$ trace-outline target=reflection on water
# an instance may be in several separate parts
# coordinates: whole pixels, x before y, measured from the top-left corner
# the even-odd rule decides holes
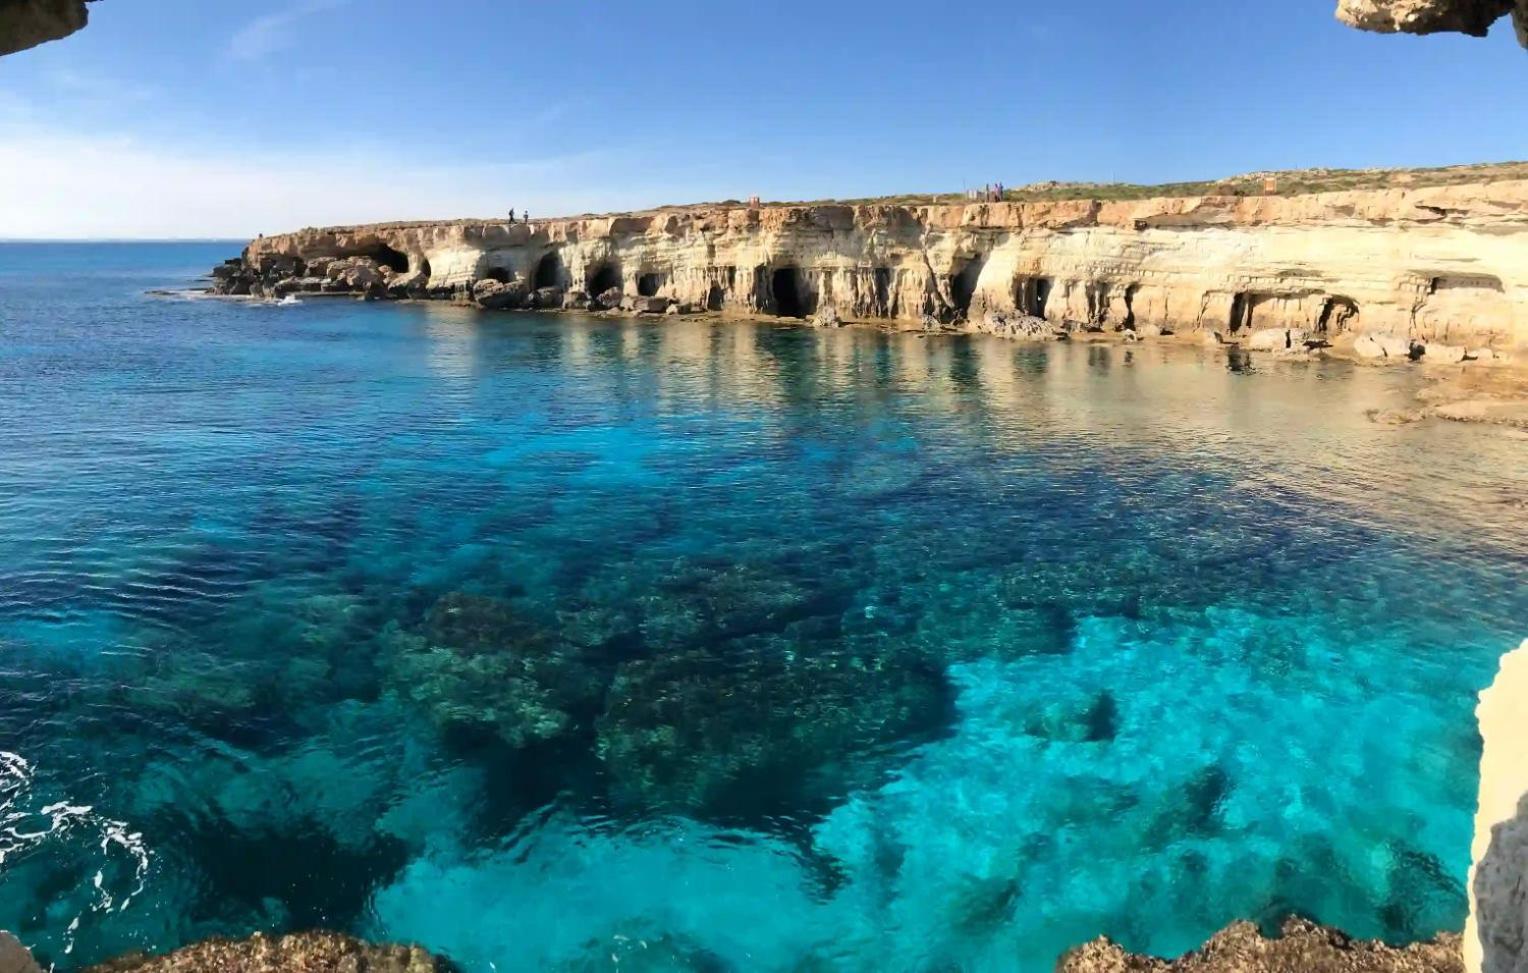
[[[467,312],[447,307],[310,302],[286,309],[147,300],[103,271],[60,284],[19,252],[0,266],[9,353],[0,368],[0,731],[0,918],[49,960],[66,964],[213,935],[321,925],[426,944],[470,969],[1048,970],[1062,948],[1104,932],[1138,949],[1177,953],[1233,918],[1305,913],[1362,935],[1409,939],[1460,926],[1476,752],[1471,699],[1521,625],[1527,542],[1511,516],[1528,479],[1520,441],[1485,427],[1371,425],[1365,410],[1400,406],[1416,391],[1413,373],[1316,362],[1230,362],[1216,349],[1019,344],[992,338]],[[173,285],[183,251],[140,247],[113,257]],[[41,841],[36,822],[80,811]]]

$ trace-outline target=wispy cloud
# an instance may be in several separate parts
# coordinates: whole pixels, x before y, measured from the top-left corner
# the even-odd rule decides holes
[[[303,0],[284,9],[257,17],[234,34],[229,45],[229,55],[238,60],[260,60],[288,46],[294,41],[294,28],[303,19],[344,5],[350,0]]]
[[[59,130],[26,114],[0,112],[0,172],[29,172],[27,180],[0,180],[0,238],[241,238],[307,226],[418,218],[494,217],[513,206],[545,216],[622,209],[688,198],[704,191],[679,174],[650,181],[617,178],[617,174],[650,171],[639,149],[604,148],[571,154],[478,162],[422,157],[382,144],[259,149],[243,144],[175,144],[107,133]]]

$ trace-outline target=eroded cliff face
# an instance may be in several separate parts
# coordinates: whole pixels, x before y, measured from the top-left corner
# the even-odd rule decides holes
[[[1243,333],[1266,328],[1298,328],[1315,335],[1365,332],[1500,349],[1528,345],[1528,180],[1506,180],[1467,185],[1259,197],[1176,197],[1127,202],[1073,201],[912,206],[831,204],[753,208],[695,208],[523,223],[451,222],[312,229],[255,240],[238,265],[219,269],[224,293],[355,292],[378,296],[471,296],[494,306],[584,306],[619,302],[638,310],[708,310],[809,317],[828,311],[848,320],[978,320],[993,311],[1106,328],[1143,326]]]
[[[1512,14],[1520,42],[1528,47],[1528,0],[1339,0],[1337,15],[1343,22],[1361,29],[1390,33],[1401,32],[1419,34],[1457,32],[1484,37],[1492,25],[1502,17]]]
[[[85,27],[88,19],[87,0],[0,0],[0,56],[15,53],[49,41],[61,39]]]

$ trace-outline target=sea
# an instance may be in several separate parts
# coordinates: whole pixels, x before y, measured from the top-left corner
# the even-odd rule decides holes
[[[1472,707],[1503,654],[1528,635],[1528,436],[1505,428],[1434,421],[1389,426],[1371,415],[1408,406],[1427,380],[1421,368],[1278,360],[1171,342],[1030,344],[983,336],[810,329],[797,323],[512,313],[314,297],[278,304],[202,297],[203,273],[240,249],[235,243],[0,244],[0,921],[56,971],[218,936],[323,928],[427,947],[467,972],[1048,971],[1065,949],[1104,934],[1134,950],[1176,955],[1238,918],[1272,929],[1293,914],[1399,944],[1462,928],[1479,752]]]

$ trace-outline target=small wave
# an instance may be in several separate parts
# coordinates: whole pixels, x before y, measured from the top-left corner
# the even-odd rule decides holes
[[[174,288],[170,289],[151,289],[145,292],[146,296],[165,300],[194,301],[210,299],[218,296],[205,289],[199,288]]]
[[[91,806],[58,801],[33,809],[27,808],[33,795],[34,771],[26,759],[15,753],[0,751],[0,875],[9,859],[16,859],[51,844],[81,838],[99,846],[103,860],[91,879],[91,901],[86,911],[74,916],[68,926],[63,945],[64,954],[71,954],[84,913],[108,913],[124,911],[145,889],[152,857],[141,834],[125,823],[96,813]],[[124,882],[109,881],[106,870],[119,860],[132,872]]]

